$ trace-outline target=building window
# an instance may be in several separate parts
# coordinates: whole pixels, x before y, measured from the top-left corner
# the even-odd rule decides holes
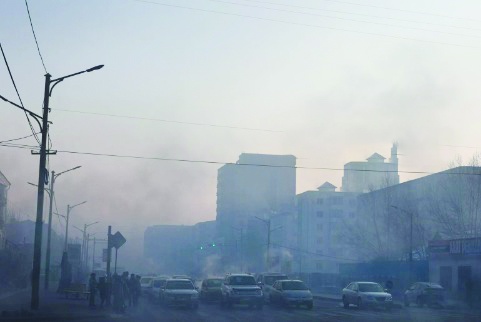
[[[316,262],[316,270],[320,271],[321,270],[323,269],[323,266],[322,262],[318,262],[317,264]]]
[[[321,224],[317,224],[317,228],[318,230],[322,230],[323,229],[323,225]]]
[[[317,203],[318,205],[322,205],[323,203],[323,199],[321,198],[317,198]]]
[[[317,244],[322,244],[322,238],[317,238]]]
[[[322,218],[323,216],[323,212],[321,211],[317,211],[317,216],[318,218]]]
[[[355,216],[355,213],[354,212],[350,212],[349,216],[352,218],[356,217]]]

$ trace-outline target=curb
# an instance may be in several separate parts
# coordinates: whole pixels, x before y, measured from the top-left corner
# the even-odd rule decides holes
[[[319,295],[313,295],[314,300],[315,299],[319,299],[328,301],[337,302],[341,302],[342,300],[341,298],[325,297],[327,296]]]

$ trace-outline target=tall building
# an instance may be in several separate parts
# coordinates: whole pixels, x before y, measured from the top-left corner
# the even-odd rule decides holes
[[[345,243],[344,235],[345,231],[344,223],[353,221],[357,215],[357,197],[361,194],[356,192],[342,192],[336,191],[336,187],[328,182],[326,182],[315,191],[307,191],[297,196],[298,218],[298,251],[296,263],[299,266],[294,270],[303,273],[322,273],[337,274],[339,271],[339,264],[348,261],[356,256]]]
[[[6,223],[7,205],[7,193],[10,186],[10,182],[7,179],[2,173],[0,170],[0,249],[3,249],[5,246],[5,240],[6,236],[5,227]]]
[[[295,215],[296,173],[295,167],[296,159],[293,155],[278,155],[252,154],[242,153],[236,164],[229,164],[222,167],[218,170],[217,199],[217,235],[224,245],[223,259],[229,264],[237,263],[241,257],[245,260],[244,267],[250,270],[266,269],[262,264],[266,255],[267,239],[267,221],[274,217],[284,215]],[[240,238],[240,229],[243,235],[241,246]]]
[[[157,225],[148,227],[144,233],[144,257],[150,266],[145,269],[151,273],[172,275],[175,274],[192,274],[193,258],[195,251],[195,247],[193,237],[193,227],[182,225]]]
[[[391,157],[389,162],[385,162],[385,159],[381,154],[375,153],[368,158],[367,161],[359,162],[350,162],[344,165],[344,175],[342,181],[342,192],[368,192],[399,184],[397,149],[397,145],[395,142],[391,149]]]

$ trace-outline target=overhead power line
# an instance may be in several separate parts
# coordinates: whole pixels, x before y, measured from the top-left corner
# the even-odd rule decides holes
[[[308,27],[330,30],[373,36],[380,37],[405,40],[419,42],[434,44],[468,48],[477,49],[481,49],[481,47],[477,46],[468,45],[445,42],[406,37],[386,34],[340,28],[304,23],[268,18],[235,13],[226,12],[214,10],[183,6],[176,5],[144,0],[131,0],[140,3],[144,3],[168,7],[195,11],[225,15],[246,18],[258,20],[278,23]]]
[[[45,73],[48,73],[44,63],[43,57],[42,57],[41,53],[37,39],[34,29],[30,13],[28,5],[27,0],[25,0],[25,2],[29,19],[31,27],[32,32],[34,37],[38,52],[39,56],[40,56],[41,62],[43,66]]]
[[[56,150],[57,153],[73,154],[78,155],[99,156],[116,158],[131,159],[162,161],[182,162],[186,163],[209,164],[223,165],[242,166],[260,167],[269,168],[282,168],[306,170],[317,170],[340,171],[362,172],[385,173],[421,174],[427,175],[436,174],[459,175],[481,175],[481,173],[465,172],[453,172],[439,173],[426,171],[388,170],[357,169],[326,167],[313,167],[301,166],[279,165],[248,163],[227,162],[211,160],[200,160],[175,158],[153,157],[130,155],[111,154],[107,153],[86,152],[69,150]],[[0,146],[27,149],[39,149],[39,147],[25,145],[5,143],[0,143]]]
[[[402,12],[426,15],[445,18],[461,20],[469,20],[479,22],[481,21],[479,20],[467,18],[464,18],[452,16],[439,14],[428,12],[418,11],[405,9],[386,7],[366,4],[356,3],[338,0],[321,0],[323,1],[350,5],[368,7],[385,10]]]
[[[94,112],[88,112],[75,110],[59,109],[53,109],[56,111],[75,113],[90,115],[94,115],[101,116],[121,118],[134,119],[140,120],[155,121],[159,122],[181,124],[199,126],[215,127],[224,128],[243,130],[259,131],[270,132],[284,132],[282,131],[267,129],[254,128],[242,127],[225,125],[202,123],[194,122],[190,122],[171,120],[154,118],[150,118],[134,116],[123,115],[102,113]]]
[[[320,17],[324,18],[341,20],[346,21],[356,22],[368,24],[372,24],[397,28],[415,30],[429,32],[439,33],[457,36],[470,37],[477,38],[481,38],[481,36],[475,35],[471,35],[449,32],[437,30],[397,25],[379,22],[360,20],[342,17],[331,16],[319,14],[288,10],[269,7],[254,5],[244,4],[235,2],[220,0],[205,0],[210,2],[222,3],[240,6],[250,7],[263,9],[291,13],[312,16]]]
[[[17,138],[11,139],[0,141],[0,143],[4,143],[9,142],[20,140],[31,137],[34,135],[32,134],[29,135]],[[37,133],[35,134],[37,134],[41,133],[39,132]]]
[[[25,109],[24,105],[18,90],[12,74],[9,65],[1,43],[0,44],[0,49],[2,53],[3,58],[9,74],[11,80],[20,102],[21,106]],[[40,141],[35,131],[28,115],[26,111],[24,109],[24,112],[33,136],[34,136],[38,144],[40,144]]]
[[[285,4],[265,1],[251,0],[243,0],[249,2],[265,4],[294,8],[311,10],[327,12],[338,13],[359,16],[374,18],[391,20],[403,22],[422,24],[443,27],[462,29],[480,31],[481,28],[476,28],[461,26],[434,23],[425,21],[421,21],[405,19],[395,18],[394,17],[382,16],[367,14],[356,13],[347,11],[336,10],[321,8],[302,6],[289,4]]]

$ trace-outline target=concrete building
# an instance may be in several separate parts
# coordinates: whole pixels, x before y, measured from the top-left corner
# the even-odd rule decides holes
[[[0,170],[0,249],[3,249],[5,246],[6,231],[5,230],[7,211],[7,194],[8,190],[10,187],[10,183]]]
[[[144,257],[150,265],[147,269],[149,273],[173,275],[176,274],[192,274],[193,260],[195,251],[195,247],[193,237],[193,227],[182,225],[158,225],[149,227],[145,230],[144,237]]]
[[[271,155],[242,153],[236,164],[229,164],[222,167],[218,170],[217,199],[217,230],[218,236],[225,246],[223,254],[224,261],[229,264],[235,264],[239,267],[239,258],[245,258],[245,268],[254,271],[259,271],[266,268],[258,264],[265,262],[267,243],[266,238],[267,234],[266,225],[262,220],[268,220],[272,217],[283,215],[295,216],[296,172],[295,166],[296,158],[291,155]],[[244,236],[242,245],[240,245],[240,233],[241,229]],[[287,236],[288,230],[284,230]],[[242,256],[238,253],[242,250]],[[231,247],[230,251],[226,247]]]
[[[402,260],[409,258],[410,248],[410,239],[411,221],[413,229],[412,239],[414,260],[427,259],[428,240],[437,239],[450,239],[471,238],[481,236],[481,173],[481,167],[472,167],[464,166],[451,169],[364,194],[358,196],[358,214],[353,222],[345,228],[348,233],[345,237],[353,247],[357,247],[359,255],[367,260],[373,259],[386,260]]]
[[[345,231],[344,223],[353,221],[357,215],[357,197],[361,194],[356,192],[342,192],[336,191],[336,187],[328,182],[326,182],[315,191],[307,191],[297,195],[297,207],[298,211],[297,224],[298,230],[297,235],[298,251],[296,262],[298,266],[295,270],[304,273],[317,273],[338,274],[340,263],[351,262],[345,259],[357,258],[356,252],[346,244],[344,239]]]
[[[481,238],[468,238],[464,239],[440,240],[434,240],[429,242],[429,277],[431,282],[438,283],[451,293],[457,295],[462,298],[466,293],[466,283],[473,280],[478,287],[481,280]]]
[[[386,163],[385,159],[382,155],[375,153],[368,158],[367,161],[361,162],[350,162],[344,165],[344,175],[342,181],[342,192],[368,192],[394,185],[399,184],[397,148],[397,144],[394,144],[391,150],[391,155],[390,162]]]

